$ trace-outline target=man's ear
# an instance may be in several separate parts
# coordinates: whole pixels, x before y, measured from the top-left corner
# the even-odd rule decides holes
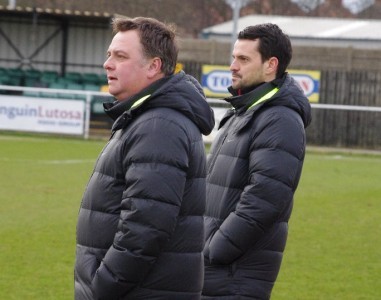
[[[159,74],[163,72],[161,71],[162,63],[162,62],[160,58],[159,57],[155,57],[151,59],[148,69],[148,76],[149,78],[153,78]]]
[[[268,75],[272,74],[276,74],[277,72],[279,62],[277,58],[276,57],[272,57],[267,61],[267,65],[266,72]]]

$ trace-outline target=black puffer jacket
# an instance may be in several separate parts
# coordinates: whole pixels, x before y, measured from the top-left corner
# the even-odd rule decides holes
[[[182,72],[158,81],[130,100],[107,105],[106,112],[115,120],[112,137],[100,155],[83,197],[77,225],[77,243],[75,273],[75,300],[90,299],[149,299],[176,300],[200,299],[203,281],[203,260],[202,251],[204,239],[203,216],[205,205],[205,192],[206,160],[202,134],[209,134],[214,126],[214,116],[203,95],[201,88],[195,80]]]
[[[225,99],[236,108],[228,112],[221,122],[219,131],[208,158],[207,197],[205,224],[206,243],[204,248],[205,262],[205,280],[202,299],[232,300],[237,299],[269,299],[275,281],[280,267],[287,236],[288,224],[293,204],[293,197],[301,174],[305,153],[305,129],[311,121],[310,105],[297,84],[288,74],[280,80],[264,84],[246,94]],[[251,105],[258,100],[257,105]]]

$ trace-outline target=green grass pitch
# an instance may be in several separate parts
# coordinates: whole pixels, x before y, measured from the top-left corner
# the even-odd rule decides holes
[[[381,155],[372,155],[308,151],[302,176],[295,199],[294,210],[290,223],[289,237],[281,270],[273,291],[272,300],[372,300],[381,299]],[[0,140],[0,299],[15,300],[64,300],[73,299],[73,269],[75,253],[75,235],[77,215],[82,195],[98,155],[106,141],[19,135],[2,133]]]

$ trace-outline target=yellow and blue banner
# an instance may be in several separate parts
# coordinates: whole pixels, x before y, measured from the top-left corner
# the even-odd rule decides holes
[[[230,96],[230,94],[227,89],[231,84],[231,73],[228,66],[214,65],[202,65],[202,72],[201,83],[206,97],[224,98]],[[291,70],[287,70],[292,77],[296,80],[311,103],[312,102],[319,102],[320,71],[306,70]]]
[[[315,102],[315,103],[319,102],[319,97],[320,75],[320,71],[300,70],[295,70],[292,69],[288,70],[289,74],[296,80],[302,89],[305,95],[309,100],[311,102]]]
[[[216,97],[223,98],[231,95],[227,89],[231,84],[231,73],[228,66],[214,65],[202,65],[202,73],[201,84],[205,93],[206,97]]]

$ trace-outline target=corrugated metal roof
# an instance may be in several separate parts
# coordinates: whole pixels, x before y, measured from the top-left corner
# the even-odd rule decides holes
[[[0,5],[0,13],[32,13],[34,12],[43,14],[58,15],[72,16],[91,17],[99,17],[110,18],[113,14],[104,11],[100,12],[96,11],[85,11],[55,8],[43,7],[16,6],[15,8],[10,8],[4,5]]]
[[[377,20],[361,19],[341,19],[335,18],[301,17],[280,16],[272,15],[250,15],[239,18],[237,26],[239,31],[248,26],[264,23],[274,23],[281,27],[283,31],[289,35],[291,39],[321,39],[363,41],[365,40],[381,42],[381,21]],[[213,39],[230,39],[233,26],[233,21],[223,23],[209,27],[202,30],[202,37]]]

